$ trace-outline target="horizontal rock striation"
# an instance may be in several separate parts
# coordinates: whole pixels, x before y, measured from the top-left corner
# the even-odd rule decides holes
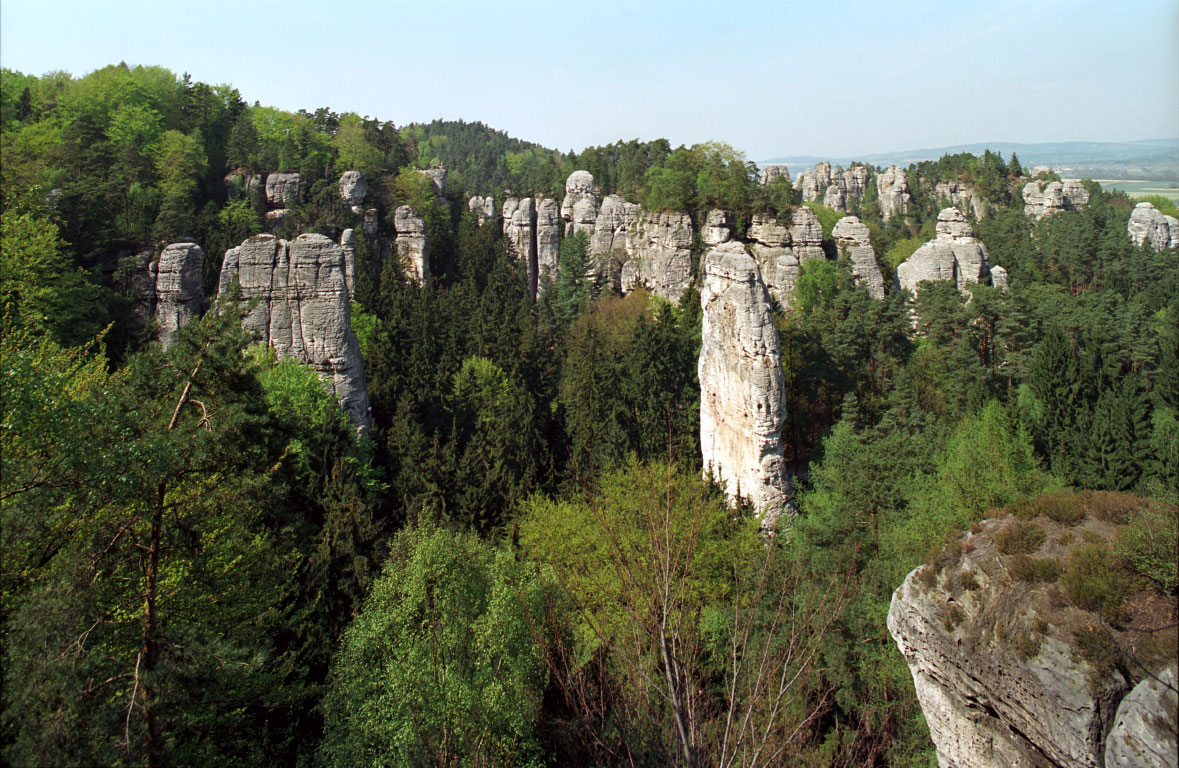
[[[406,278],[421,286],[430,277],[429,248],[425,222],[415,209],[406,204],[395,209],[394,224],[396,232],[396,250],[398,261]]]
[[[792,511],[780,436],[786,412],[778,336],[758,265],[739,242],[728,242],[711,249],[704,257],[701,302],[703,312],[701,349],[698,364],[701,398],[701,444],[705,472],[723,485],[730,502],[746,498],[762,518],[764,528],[773,529],[782,513]]]
[[[1179,764],[1179,698],[1175,664],[1170,665],[1155,678],[1149,677],[1141,681],[1119,704],[1106,744],[1105,755],[1105,768],[1137,768],[1141,766],[1157,766],[1161,768],[1176,768]]]
[[[159,340],[166,347],[170,344],[173,334],[193,318],[201,315],[207,307],[203,285],[204,252],[198,245],[190,242],[171,244],[164,248],[159,259],[154,265],[154,300]]]
[[[267,235],[254,236],[226,252],[219,281],[219,293],[228,294],[235,278],[240,286],[240,299],[244,308],[255,302],[243,320],[243,326],[257,334],[260,341],[274,348],[280,358],[291,357],[308,363],[328,382],[341,405],[357,427],[367,428],[370,421],[363,363],[356,338],[350,326],[350,309],[345,276],[345,254],[341,246],[323,235],[305,234],[290,242]]]
[[[659,213],[641,212],[627,242],[628,261],[623,265],[620,277],[623,292],[640,286],[673,303],[678,303],[690,285],[692,265],[691,250],[693,231],[690,216],[681,212],[665,212]]]

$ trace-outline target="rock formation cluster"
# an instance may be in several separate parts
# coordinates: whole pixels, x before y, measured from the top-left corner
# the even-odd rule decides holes
[[[907,176],[904,170],[894,165],[877,175],[877,187],[882,218],[885,222],[896,216],[904,215],[907,211],[908,204],[911,198],[909,191]]]
[[[496,217],[495,208],[495,202],[493,196],[472,196],[468,202],[468,208],[475,214],[478,225],[482,227],[489,221],[495,221]]]
[[[626,200],[620,196],[611,194],[603,199],[595,220],[589,246],[589,252],[600,257],[609,256],[620,263],[626,262],[631,231],[637,222],[639,214],[639,206]]]
[[[204,252],[197,244],[189,242],[170,244],[164,248],[158,260],[151,265],[151,273],[154,277],[154,315],[158,323],[158,338],[165,347],[169,345],[172,335],[190,320],[202,314],[207,307],[203,287]]]
[[[219,281],[219,293],[227,295],[234,280],[238,280],[243,307],[255,302],[243,321],[243,326],[257,334],[261,342],[273,347],[280,358],[291,357],[310,364],[331,386],[340,404],[358,427],[367,427],[370,421],[363,363],[356,338],[350,325],[350,306],[347,289],[345,252],[341,246],[323,235],[304,234],[289,242],[265,234],[252,237],[226,252]]]
[[[701,351],[698,364],[701,398],[701,441],[705,471],[722,484],[729,499],[746,498],[762,518],[764,528],[772,529],[780,515],[792,509],[782,450],[781,432],[786,412],[778,338],[767,295],[757,264],[740,242],[726,242],[710,250],[704,257],[701,302],[703,311]]]
[[[852,270],[855,275],[859,276],[873,298],[884,299],[884,280],[870,240],[870,230],[855,216],[845,216],[837,222],[832,233],[838,247],[842,252],[846,252],[852,263]]]
[[[870,178],[871,172],[867,166],[857,163],[845,170],[837,165],[833,170],[829,162],[823,161],[799,174],[795,183],[795,188],[799,193],[802,202],[821,201],[824,206],[843,211],[848,210],[848,205],[851,199],[862,200]]]
[[[701,232],[702,241],[705,247],[713,247],[730,240],[732,232],[732,223],[727,212],[719,209],[713,209],[708,212],[704,226]]]
[[[988,208],[987,201],[974,186],[955,180],[946,182],[939,182],[935,187],[935,195],[950,205],[964,212],[969,212],[977,222],[984,217]]]
[[[768,185],[777,178],[784,178],[790,180],[789,168],[784,164],[768,164],[762,170],[761,183],[764,187]]]
[[[1142,202],[1137,204],[1130,217],[1127,226],[1128,235],[1135,245],[1141,246],[1147,244],[1156,251],[1179,248],[1179,221],[1174,217],[1162,214],[1150,202]]]
[[[936,238],[924,244],[897,268],[895,281],[898,288],[916,292],[919,283],[926,281],[953,281],[959,291],[965,292],[966,284],[986,282],[990,275],[989,258],[985,247],[981,241],[974,237],[972,229],[966,218],[956,207],[941,210],[938,216]]]
[[[1090,194],[1079,179],[1067,179],[1060,182],[1052,181],[1047,183],[1035,181],[1030,182],[1025,185],[1022,192],[1025,214],[1036,220],[1061,211],[1079,210],[1090,202]]]
[[[755,214],[748,232],[751,250],[759,267],[760,273],[769,294],[784,309],[791,308],[793,290],[802,265],[811,259],[826,257],[822,247],[822,226],[812,208],[803,206],[794,210],[790,227],[778,222],[776,218]]]

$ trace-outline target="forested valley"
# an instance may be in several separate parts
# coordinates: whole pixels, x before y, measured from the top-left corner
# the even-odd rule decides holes
[[[906,208],[887,216],[875,179],[837,210],[761,170],[730,145],[629,140],[569,153],[521,141],[476,122],[400,125],[323,108],[293,113],[246,102],[234,88],[124,63],[87,74],[0,75],[0,303],[0,515],[3,762],[14,765],[674,765],[927,766],[936,758],[909,668],[886,624],[893,593],[916,568],[940,569],[963,553],[958,538],[997,517],[1031,540],[1062,521],[1101,517],[1104,533],[1063,533],[1084,546],[1054,562],[1007,542],[1029,583],[1047,582],[1092,624],[1066,636],[1093,669],[1118,671],[1132,686],[1174,658],[1179,479],[1179,251],[1126,235],[1136,201],[1086,180],[1084,207],[1029,217],[1021,191],[1034,176],[1016,157],[957,155],[909,167]],[[803,206],[821,223],[823,256],[800,264],[790,303],[773,301],[786,413],[781,439],[795,507],[769,536],[749,503],[733,506],[701,459],[702,234],[714,209],[728,213],[733,240],[752,239],[755,220],[788,220]],[[225,251],[264,231],[286,239],[314,232],[336,241],[354,227],[356,264],[350,319],[363,361],[371,421],[358,430],[316,370],[261,343],[241,323],[254,307],[217,290]],[[470,197],[560,199],[573,171],[588,170],[598,191],[691,221],[691,271],[678,302],[622,283],[584,234],[562,232],[555,273],[532,276],[508,239],[467,204]],[[947,183],[976,195],[962,211],[1009,284],[924,282],[917,292],[900,289],[896,271],[937,233]],[[208,307],[159,344],[156,322],[139,311],[138,253],[179,241],[200,245]],[[430,274],[415,281],[385,247],[403,205],[420,214],[429,243]],[[847,213],[864,223],[888,292],[875,298],[832,233]],[[298,188],[276,217],[256,174],[298,173]],[[346,171],[363,174],[366,225],[340,194]],[[1166,631],[1136,634],[1136,607],[1150,603]],[[422,171],[447,168],[443,196]],[[1159,213],[1177,215],[1170,200],[1152,199]]]

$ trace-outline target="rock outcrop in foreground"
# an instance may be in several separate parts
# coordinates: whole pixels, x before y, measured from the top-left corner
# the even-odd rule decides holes
[[[838,221],[833,229],[832,234],[840,250],[847,253],[852,263],[852,272],[861,278],[873,298],[884,299],[884,280],[870,240],[870,230],[856,216],[846,216]]]
[[[915,292],[919,283],[926,281],[953,281],[959,291],[965,292],[966,284],[986,282],[991,278],[988,254],[982,242],[974,237],[972,229],[965,216],[956,208],[946,208],[939,213],[936,228],[936,238],[924,244],[896,269],[896,283],[898,288]]]
[[[207,307],[203,286],[204,252],[199,246],[190,242],[169,244],[163,251],[158,261],[153,265],[155,317],[159,325],[158,338],[165,347],[169,345],[172,335],[193,318],[201,315]]]
[[[727,242],[712,249],[704,256],[701,301],[703,310],[702,343],[698,366],[701,397],[701,442],[705,472],[724,485],[728,499],[746,498],[762,518],[764,527],[771,530],[782,513],[792,511],[780,436],[786,412],[778,337],[769,306],[768,295],[756,263],[740,242]]]
[[[219,281],[219,293],[227,294],[236,277],[240,285],[240,296],[243,306],[256,299],[256,303],[243,320],[243,326],[258,334],[260,341],[274,348],[280,358],[291,357],[310,364],[331,386],[338,401],[358,427],[366,429],[370,421],[363,363],[356,338],[350,325],[350,308],[345,277],[345,254],[341,246],[323,235],[305,234],[290,242],[267,235],[254,236],[226,252]]]
[[[1141,668],[1124,662],[1120,649],[1130,649],[1149,667],[1162,667],[1175,651],[1154,628],[1174,623],[1174,606],[1152,592],[1120,594],[1117,587],[1101,588],[1101,599],[1119,615],[1120,630],[1101,620],[1090,592],[1075,593],[1072,586],[1096,575],[1097,552],[1112,552],[1121,534],[1107,512],[1131,497],[1092,494],[1094,514],[1073,517],[1083,504],[1058,493],[1033,510],[1031,520],[1005,516],[987,520],[948,544],[926,564],[912,571],[892,596],[887,625],[907,663],[942,768],[1007,768],[1012,765],[1057,768],[1175,765],[1175,732],[1179,725],[1175,696],[1146,675],[1131,695],[1122,668],[1141,675]],[[1173,671],[1162,671],[1160,677],[1173,680]],[[1147,636],[1157,649],[1147,651]]]
[[[1127,230],[1130,238],[1138,246],[1148,244],[1156,251],[1179,248],[1179,221],[1175,217],[1164,215],[1148,202],[1142,202],[1137,204],[1131,215],[1127,225]]]

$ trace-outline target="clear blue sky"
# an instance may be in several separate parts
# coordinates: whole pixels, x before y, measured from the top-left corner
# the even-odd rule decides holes
[[[200,81],[233,84],[247,100],[292,110],[325,106],[403,123],[441,118],[475,120],[551,147],[570,150],[621,139],[666,137],[675,145],[714,139],[730,143],[755,160],[790,153],[838,156],[978,142],[1115,141],[1179,136],[1179,0],[985,2],[676,2],[610,1],[416,2],[264,0],[100,3],[93,0],[3,0],[0,4],[0,65],[32,74],[64,69],[78,76],[110,63],[161,65]]]

